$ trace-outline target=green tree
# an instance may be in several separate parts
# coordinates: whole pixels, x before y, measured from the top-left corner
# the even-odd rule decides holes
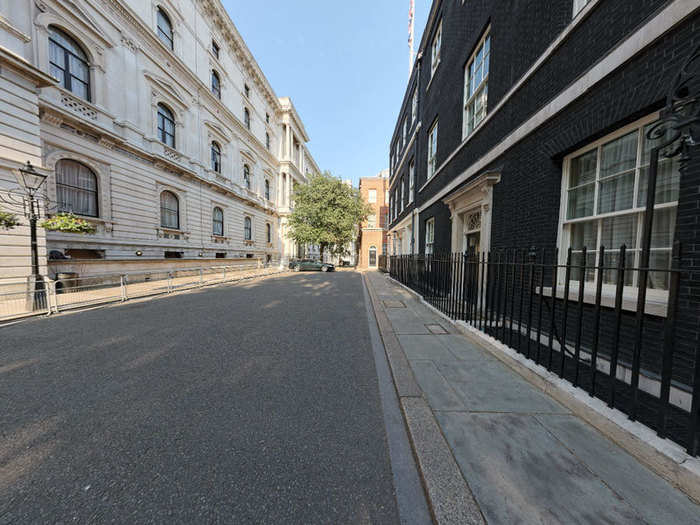
[[[342,255],[346,250],[346,245],[354,240],[357,225],[366,219],[372,209],[362,200],[358,191],[327,172],[320,175],[310,175],[308,184],[297,186],[294,195],[294,209],[290,218],[290,238],[301,244],[313,244],[319,246],[322,261],[325,250],[329,250],[333,254]]]

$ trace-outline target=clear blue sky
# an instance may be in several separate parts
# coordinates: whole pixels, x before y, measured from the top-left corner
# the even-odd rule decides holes
[[[254,2],[222,0],[230,15],[278,96],[290,96],[301,116],[311,140],[309,147],[320,168],[357,184],[360,177],[373,175],[388,166],[388,147],[408,78],[408,16],[409,0],[261,0]],[[415,49],[419,44],[431,4],[431,0],[416,0]]]

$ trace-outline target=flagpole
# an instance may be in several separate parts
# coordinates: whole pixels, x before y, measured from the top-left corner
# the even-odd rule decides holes
[[[411,74],[413,66],[414,58],[414,9],[415,7],[414,0],[410,0],[409,13],[408,35],[409,55],[409,79]]]

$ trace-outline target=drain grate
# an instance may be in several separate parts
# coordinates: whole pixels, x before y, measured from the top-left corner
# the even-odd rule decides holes
[[[402,301],[388,300],[384,300],[383,303],[385,308],[406,308],[406,306]]]
[[[425,324],[426,328],[433,334],[447,334],[448,332],[444,327],[439,324]]]

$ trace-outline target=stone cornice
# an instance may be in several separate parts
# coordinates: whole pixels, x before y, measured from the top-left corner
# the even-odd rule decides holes
[[[56,84],[56,80],[37,68],[22,57],[16,54],[4,47],[0,45],[0,65],[7,66],[23,76],[30,79],[34,83],[37,88],[51,86]]]

